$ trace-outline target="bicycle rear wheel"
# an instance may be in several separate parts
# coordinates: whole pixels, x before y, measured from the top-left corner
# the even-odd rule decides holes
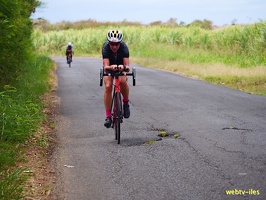
[[[71,55],[68,55],[67,60],[67,64],[68,62],[69,67],[71,67],[72,58]]]
[[[122,109],[121,96],[121,92],[120,94],[119,92],[115,94],[114,107],[114,118],[113,116],[114,123],[115,137],[117,141],[118,144],[120,144],[120,135],[121,131],[120,127],[122,120]]]

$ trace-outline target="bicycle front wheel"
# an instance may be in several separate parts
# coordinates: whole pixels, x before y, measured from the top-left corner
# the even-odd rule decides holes
[[[119,92],[115,94],[114,109],[114,121],[115,133],[115,137],[117,141],[118,144],[120,144],[120,135],[121,131],[120,127],[122,119],[122,109],[121,96],[121,92],[120,94]]]

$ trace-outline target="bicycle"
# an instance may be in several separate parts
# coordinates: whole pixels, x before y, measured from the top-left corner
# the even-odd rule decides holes
[[[103,67],[101,67],[100,70],[100,86],[102,86],[103,82],[103,77],[106,76],[113,76],[114,78],[113,90],[112,103],[111,110],[112,110],[111,114],[112,120],[112,126],[110,127],[114,128],[115,132],[115,140],[116,138],[118,144],[120,144],[120,137],[121,131],[120,126],[122,122],[123,124],[123,112],[122,99],[120,89],[120,83],[119,76],[132,76],[133,78],[133,86],[137,85],[136,84],[136,68],[134,67],[132,68],[132,72],[130,73],[127,72],[126,75],[124,74],[120,71],[113,71],[105,73]]]
[[[72,53],[69,53],[67,56],[67,63],[69,66],[70,67],[71,67],[72,57]]]

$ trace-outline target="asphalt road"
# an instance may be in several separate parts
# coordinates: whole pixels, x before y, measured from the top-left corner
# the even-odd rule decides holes
[[[121,145],[116,144],[113,129],[106,129],[103,125],[105,117],[103,102],[104,87],[99,87],[99,69],[102,65],[101,59],[75,58],[71,68],[66,65],[65,58],[52,58],[57,62],[58,87],[57,94],[60,100],[60,106],[58,120],[58,138],[59,144],[54,155],[56,159],[57,177],[57,194],[55,199],[78,200],[183,200],[266,199],[266,97],[259,96],[191,79],[172,73],[144,68],[133,64],[137,69],[137,79],[136,86],[132,87],[132,78],[129,76],[131,117],[122,124]],[[162,129],[166,130],[169,136],[164,138],[157,136]],[[226,195],[227,190],[232,193]],[[178,133],[178,138],[173,137]]]

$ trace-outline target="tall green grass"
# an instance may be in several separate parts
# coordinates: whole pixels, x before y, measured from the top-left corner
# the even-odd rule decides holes
[[[146,64],[151,67],[162,68],[191,76],[195,76],[212,83],[225,85],[252,93],[266,95],[266,22],[262,21],[256,24],[237,26],[232,26],[221,29],[208,30],[193,26],[186,27],[152,26],[118,26],[114,27],[108,26],[101,26],[93,28],[77,30],[71,29],[67,30],[42,32],[41,29],[35,29],[33,39],[36,50],[47,55],[64,55],[65,51],[65,46],[69,40],[75,45],[75,56],[101,56],[101,48],[103,43],[106,39],[106,34],[109,29],[121,29],[124,34],[124,40],[129,46],[130,50],[131,60],[139,64],[146,66]],[[233,68],[235,69],[232,75],[230,74]],[[208,64],[208,71],[205,69]],[[156,65],[160,62],[160,66]],[[196,70],[194,66],[198,66]]]
[[[113,27],[100,27],[88,29],[76,30],[72,29],[59,31],[53,31],[43,32],[39,29],[35,29],[33,37],[35,48],[39,51],[48,55],[63,55],[65,46],[69,40],[75,45],[75,51],[76,55],[100,55],[101,46],[105,40],[105,35],[109,29],[118,28],[122,30],[124,34],[124,39],[130,47],[132,57],[150,57],[174,60],[177,59],[193,62],[207,63],[214,62],[224,63],[230,65],[236,65],[242,67],[248,67],[262,65],[266,65],[265,51],[266,45],[266,23],[262,22],[252,25],[238,26],[234,26],[221,30],[208,30],[196,27],[179,27],[151,26],[147,27],[139,26]]]
[[[17,80],[13,82],[13,85],[7,85],[0,89],[0,169],[0,189],[1,187],[0,199],[21,199],[23,195],[22,183],[27,179],[23,175],[23,169],[16,168],[14,164],[18,161],[21,161],[23,152],[27,147],[27,141],[31,135],[35,135],[41,124],[45,119],[45,115],[42,111],[44,108],[44,104],[41,98],[42,95],[49,90],[50,86],[49,80],[52,64],[52,60],[43,56],[34,56],[30,61],[26,62]]]
[[[27,178],[23,173],[23,169],[16,169],[12,170],[9,170],[3,171],[0,173],[0,177],[4,179],[0,182],[1,195],[0,193],[1,200],[19,200],[25,197],[25,196],[23,193],[23,188],[22,186],[25,182]]]

